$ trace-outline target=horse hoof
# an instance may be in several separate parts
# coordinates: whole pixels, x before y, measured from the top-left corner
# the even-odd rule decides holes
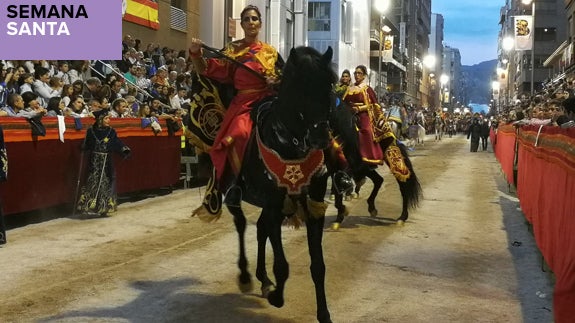
[[[251,276],[249,273],[244,273],[246,274],[242,274],[238,275],[238,286],[241,292],[243,293],[247,293],[252,291],[253,290],[253,286]]]
[[[354,192],[355,193],[350,194],[350,195],[352,199],[356,199],[359,198],[359,194]]]
[[[341,211],[338,215],[338,216],[347,217],[349,215],[349,211],[348,211],[347,207],[344,206],[343,211]]]
[[[278,308],[279,308],[283,307],[284,303],[283,295],[282,295],[275,290],[269,293],[267,298],[269,303],[274,306]]]
[[[405,221],[401,220],[398,220],[396,223],[397,226],[403,226],[405,225]]]
[[[274,291],[275,286],[273,285],[270,285],[266,286],[262,286],[261,290],[262,296],[262,297],[267,299],[272,291]]]
[[[331,229],[335,231],[339,230],[340,226],[340,223],[338,222],[334,222],[333,224],[332,222]]]
[[[369,212],[371,217],[377,217],[378,213],[377,209],[373,209],[375,210],[370,210]]]
[[[335,196],[336,195],[332,194],[329,196],[329,200],[333,201],[334,199],[335,201]]]
[[[248,293],[252,292],[253,288],[253,284],[251,280],[249,282],[245,282],[245,283],[240,282],[238,285],[241,292],[242,293]]]

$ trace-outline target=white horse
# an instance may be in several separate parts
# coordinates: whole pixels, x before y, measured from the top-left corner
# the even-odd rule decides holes
[[[409,125],[408,132],[408,140],[406,141],[406,145],[410,150],[414,150],[416,145],[420,144],[420,145],[424,146],[424,141],[426,132],[424,127],[417,123],[410,126]]]
[[[444,122],[442,118],[438,115],[434,117],[434,124],[435,138],[436,142],[437,140],[441,140],[444,132]]]

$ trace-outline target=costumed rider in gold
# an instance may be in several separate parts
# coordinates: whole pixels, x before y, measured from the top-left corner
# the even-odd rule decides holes
[[[250,113],[253,104],[263,99],[277,94],[275,88],[279,82],[280,72],[284,63],[274,47],[259,40],[259,33],[262,26],[261,13],[256,6],[249,5],[241,11],[241,26],[244,32],[244,38],[230,43],[223,49],[223,54],[243,64],[243,66],[223,58],[215,58],[205,59],[202,55],[202,41],[198,39],[192,39],[189,53],[193,64],[197,72],[221,83],[233,85],[237,92],[226,111],[222,123],[212,146],[208,151],[214,167],[214,172],[210,181],[202,207],[194,211],[193,215],[204,216],[206,210],[213,219],[217,219],[221,212],[221,192],[225,192],[226,203],[238,206],[241,201],[241,191],[234,183],[240,171],[243,158],[252,127]]]
[[[365,82],[367,74],[367,68],[363,65],[358,65],[354,72],[355,83],[349,86],[343,97],[343,101],[347,102],[357,117],[356,125],[359,129],[359,146],[362,159],[365,163],[375,166],[384,164],[384,155],[379,142],[384,134],[378,130],[384,122],[383,113],[380,106],[377,102],[376,96],[374,90]]]

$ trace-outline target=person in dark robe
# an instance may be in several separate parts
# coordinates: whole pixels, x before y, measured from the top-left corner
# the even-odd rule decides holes
[[[7,153],[5,148],[3,132],[1,125],[0,126],[0,183],[7,180],[8,168],[8,164]],[[2,202],[0,199],[0,246],[7,243],[6,234],[6,230],[2,208]]]
[[[479,122],[478,118],[473,118],[471,125],[469,127],[467,134],[467,139],[471,138],[470,147],[470,151],[472,152],[476,152],[478,151],[479,143],[481,136],[481,126]]]
[[[487,150],[489,136],[490,134],[490,127],[489,122],[486,118],[481,124],[481,142],[482,150],[485,151]]]
[[[115,175],[113,163],[112,153],[121,153],[125,159],[130,156],[131,150],[119,139],[115,130],[110,125],[110,121],[109,110],[106,109],[94,112],[96,119],[94,125],[87,130],[86,136],[83,145],[83,150],[89,152],[88,176],[80,191],[80,195],[77,204],[77,210],[86,215],[92,215],[105,216],[117,210],[117,198],[115,188]]]

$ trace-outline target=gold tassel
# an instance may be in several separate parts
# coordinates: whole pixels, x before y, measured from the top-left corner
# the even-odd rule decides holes
[[[320,201],[322,202],[314,201],[308,198],[307,203],[307,204],[310,216],[317,219],[318,218],[324,217],[328,206],[326,202]]]
[[[192,212],[191,217],[195,217],[196,216],[203,222],[209,223],[214,222],[215,222],[220,219],[222,212],[220,208],[215,215],[209,212],[206,208],[204,204],[202,204]]]

